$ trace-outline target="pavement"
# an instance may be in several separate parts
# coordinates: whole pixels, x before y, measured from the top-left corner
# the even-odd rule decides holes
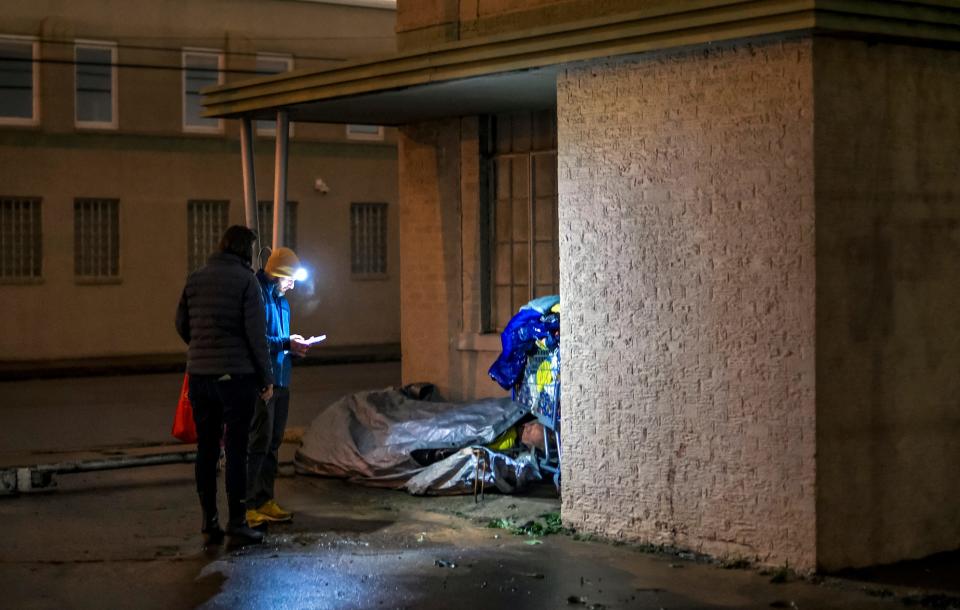
[[[57,491],[0,499],[0,518],[5,534],[0,550],[0,608],[156,608],[483,609],[498,608],[561,609],[840,608],[897,610],[906,607],[960,608],[960,579],[938,578],[919,590],[903,568],[866,575],[802,578],[788,571],[742,565],[725,565],[682,551],[613,544],[568,532],[534,536],[488,525],[521,524],[559,511],[559,500],[551,484],[539,485],[523,496],[487,494],[481,502],[470,496],[422,498],[397,491],[367,488],[340,480],[294,475],[289,465],[282,467],[277,498],[296,514],[292,523],[270,526],[265,545],[238,550],[201,548],[198,511],[190,464],[61,476]],[[0,438],[3,463],[158,450],[152,444],[167,442],[179,375],[0,382]],[[291,422],[305,426],[323,407],[346,392],[398,384],[397,362],[299,368],[295,373]],[[950,554],[940,561],[948,572],[960,565]],[[291,459],[295,442],[283,445],[282,461]]]

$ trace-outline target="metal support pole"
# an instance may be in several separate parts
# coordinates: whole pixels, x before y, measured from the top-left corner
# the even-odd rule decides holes
[[[287,174],[289,127],[289,118],[286,110],[278,110],[276,118],[276,139],[274,185],[273,234],[273,249],[286,245],[285,224],[285,210],[287,195]]]
[[[254,231],[258,231],[258,214],[254,159],[253,126],[251,117],[246,116],[241,119],[241,150],[246,226]]]

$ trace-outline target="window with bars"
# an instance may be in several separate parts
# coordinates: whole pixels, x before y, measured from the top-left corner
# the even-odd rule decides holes
[[[259,248],[273,248],[273,201],[258,201],[258,226]],[[285,206],[285,241],[283,245],[296,251],[297,245],[297,201],[288,201]]]
[[[74,202],[74,252],[75,276],[79,279],[119,279],[119,255],[120,251],[119,220],[119,199],[76,198]]]
[[[386,275],[387,269],[387,203],[352,203],[351,208],[350,220],[351,250],[351,273],[356,277],[382,277]]]
[[[0,281],[17,281],[41,278],[42,272],[41,200],[37,198],[17,197],[0,197]]]
[[[217,51],[208,51],[193,50],[182,53],[183,80],[183,127],[185,131],[204,132],[220,132],[222,128],[222,120],[214,118],[206,118],[202,116],[201,90],[207,87],[214,86],[222,82],[222,72],[223,54]]]
[[[37,66],[38,44],[36,40],[29,38],[0,36],[0,123],[33,125],[38,122],[38,73]]]
[[[188,273],[193,272],[204,264],[211,253],[216,251],[218,244],[228,225],[229,202],[217,200],[189,200],[187,207],[187,241]]]
[[[116,46],[110,43],[86,44],[75,45],[75,121],[79,127],[116,127]]]
[[[559,235],[557,217],[557,164],[555,111],[516,113],[489,117],[486,156],[486,173],[490,182],[487,191],[485,233],[484,240],[488,248],[488,294],[485,300],[489,305],[485,326],[487,331],[501,331],[520,307],[534,298],[559,293]]]

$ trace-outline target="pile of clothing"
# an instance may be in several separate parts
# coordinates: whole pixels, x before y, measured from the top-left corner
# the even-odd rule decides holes
[[[545,425],[555,430],[559,421],[560,383],[559,317],[560,307],[559,296],[554,295],[536,299],[523,306],[507,325],[501,336],[502,352],[489,371],[490,377],[505,389],[513,391],[515,400],[524,405]]]

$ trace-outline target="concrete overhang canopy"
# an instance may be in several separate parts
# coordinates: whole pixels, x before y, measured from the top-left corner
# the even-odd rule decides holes
[[[956,45],[960,43],[960,4],[951,0],[662,0],[639,11],[511,33],[507,35],[458,41],[376,60],[362,61],[331,69],[299,71],[231,83],[204,91],[204,116],[271,118],[278,109],[285,108],[293,121],[397,125],[438,118],[526,109],[540,109],[555,106],[555,81],[558,71],[572,62],[629,55],[669,48],[799,32],[811,32]]]

